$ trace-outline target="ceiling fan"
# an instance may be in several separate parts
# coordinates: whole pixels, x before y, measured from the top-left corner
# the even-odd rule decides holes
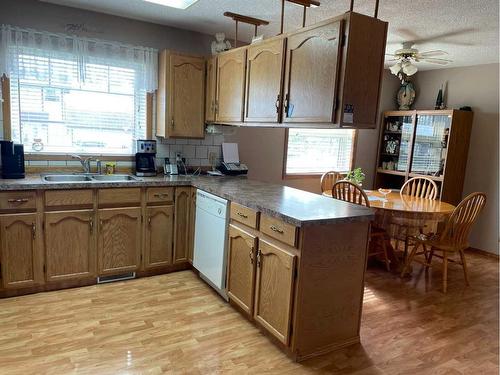
[[[393,54],[386,54],[394,58],[386,61],[396,63],[390,67],[391,73],[399,77],[401,73],[407,76],[415,74],[418,70],[414,63],[423,62],[441,65],[446,65],[453,61],[443,58],[439,58],[439,56],[449,55],[447,52],[440,50],[434,50],[422,52],[415,48],[413,48],[413,42],[404,42],[401,49],[396,50]]]

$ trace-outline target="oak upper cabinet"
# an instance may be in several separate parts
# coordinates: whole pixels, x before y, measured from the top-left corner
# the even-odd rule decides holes
[[[283,114],[283,122],[320,123],[329,123],[333,122],[339,55],[342,21],[336,21],[290,35],[287,40],[285,79]]]
[[[230,300],[237,305],[249,316],[253,316],[254,295],[255,285],[256,256],[257,248],[257,237],[233,225],[230,225],[229,234],[228,276],[228,295]]]
[[[273,243],[260,239],[259,242],[259,249],[257,255],[257,271],[255,311],[254,315],[257,322],[258,322],[285,345],[289,345],[294,285],[296,255],[288,251]]]
[[[216,120],[216,108],[217,110],[216,102],[217,72],[217,57],[212,57],[207,60],[206,65],[206,90],[205,113],[205,121],[212,122]]]
[[[239,48],[237,49],[221,53],[218,57],[217,66],[216,111],[216,120],[220,122],[239,122],[243,121],[243,112],[244,96],[245,78],[246,48]]]
[[[174,216],[174,205],[167,206],[147,207],[146,210],[145,247],[144,266],[147,269],[162,266],[170,265],[172,262],[173,240]]]
[[[73,211],[49,212],[45,213],[45,229],[44,233],[45,239],[46,269],[46,281],[52,281],[89,277],[95,275],[96,266],[95,235],[94,210],[79,210]]]
[[[205,59],[201,57],[189,56],[170,51],[163,50],[160,55],[159,62],[159,82],[157,94],[157,136],[164,137],[203,138],[204,134],[205,94]]]
[[[188,241],[189,245],[188,254],[188,261],[192,264],[193,261],[194,247],[195,221],[196,217],[196,188],[192,187],[191,189],[189,219],[189,232]]]
[[[188,261],[189,247],[189,233],[190,211],[191,189],[190,187],[177,187],[175,191],[175,222],[174,229],[175,227],[174,238],[174,263],[179,263]]]
[[[16,214],[0,216],[1,263],[3,286],[6,288],[14,288],[29,287],[43,282],[43,265],[37,214],[31,213],[29,214]]]
[[[244,121],[249,122],[278,122],[280,113],[282,99],[281,94],[283,71],[285,38],[278,38],[253,45],[248,48],[247,53],[247,58],[245,104],[245,116]]]
[[[100,209],[98,211],[99,234],[98,237],[98,271],[100,275],[118,274],[124,272],[129,272],[137,270],[140,264],[141,246],[141,208],[137,207],[135,208],[122,208]]]

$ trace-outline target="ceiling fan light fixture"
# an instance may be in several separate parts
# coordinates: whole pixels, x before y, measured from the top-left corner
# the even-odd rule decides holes
[[[408,76],[410,76],[416,73],[418,70],[416,66],[410,62],[407,62],[402,65],[402,72]]]
[[[390,70],[393,75],[398,75],[402,67],[400,62],[397,62],[397,63],[390,67]]]
[[[157,4],[165,6],[184,10],[186,9],[198,1],[199,0],[143,0],[143,1]]]

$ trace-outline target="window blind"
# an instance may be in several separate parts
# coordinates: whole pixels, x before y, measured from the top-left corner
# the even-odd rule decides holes
[[[135,152],[135,140],[146,137],[146,90],[137,87],[137,79],[143,75],[143,66],[131,62],[95,57],[80,58],[78,55],[65,52],[56,53],[34,48],[16,47],[9,51],[16,67],[10,72],[11,92],[11,110],[13,139],[24,144],[26,152],[61,153],[79,153],[128,155]]]
[[[289,129],[286,165],[286,174],[294,174],[321,173],[332,170],[334,171],[345,172],[350,170],[353,150],[353,145],[355,130],[335,129]]]

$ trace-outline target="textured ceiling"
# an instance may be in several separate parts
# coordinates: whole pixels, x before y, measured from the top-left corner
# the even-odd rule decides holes
[[[448,67],[494,63],[499,61],[499,0],[380,0],[379,18],[389,22],[387,53],[391,53],[400,48],[403,41],[415,41],[416,47],[422,52],[428,50],[441,49],[448,52],[448,59],[454,60]],[[222,30],[230,38],[234,38],[234,22],[222,15],[225,10],[271,21],[269,25],[259,29],[259,33],[269,36],[276,35],[279,31],[281,1],[277,0],[200,0],[186,10],[180,10],[138,0],[40,0],[47,2],[110,14],[212,34]],[[308,11],[308,24],[338,15],[348,10],[350,0],[321,0],[321,6]],[[285,30],[297,29],[302,23],[302,8],[288,3],[285,10]],[[360,13],[373,14],[375,0],[355,0],[354,10]],[[240,40],[249,41],[253,33],[253,27],[249,25],[241,25],[239,35]],[[439,66],[419,63],[419,70],[439,68]]]

